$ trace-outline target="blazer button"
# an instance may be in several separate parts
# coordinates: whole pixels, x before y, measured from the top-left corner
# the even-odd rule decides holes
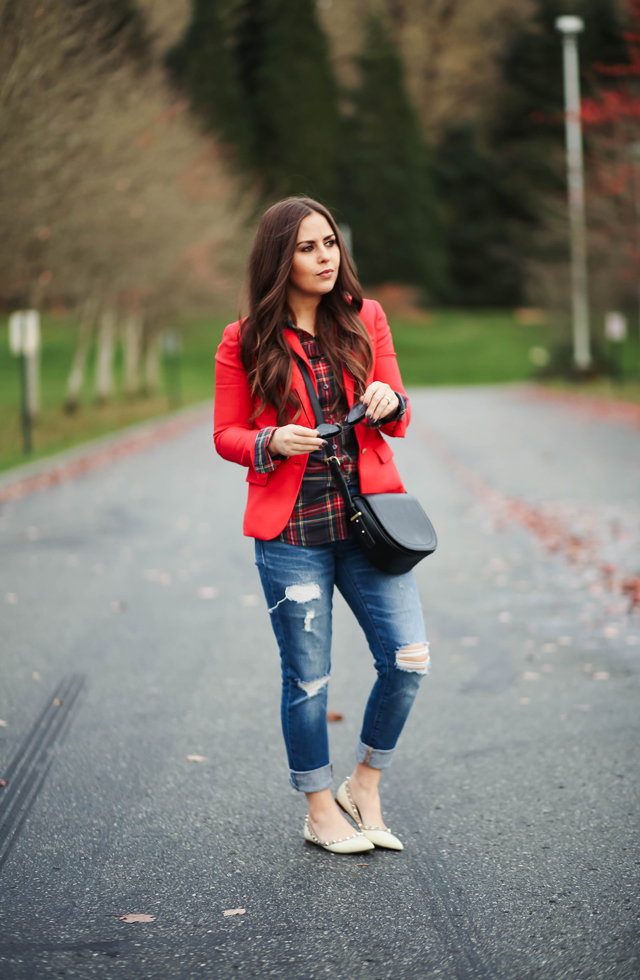
[[[365,447],[362,449],[362,453],[365,453],[367,451],[367,447]]]

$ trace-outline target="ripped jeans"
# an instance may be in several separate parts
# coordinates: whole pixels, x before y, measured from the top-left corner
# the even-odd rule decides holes
[[[390,575],[377,570],[365,559],[357,543],[351,538],[317,546],[298,546],[276,540],[255,540],[256,560],[281,656],[282,676],[281,720],[289,764],[291,786],[304,793],[328,789],[332,779],[327,726],[327,686],[330,679],[333,589],[335,583],[361,625],[373,655],[377,676],[366,707],[360,738],[356,747],[356,759],[380,770],[390,765],[396,744],[417,693],[421,679],[428,669],[428,650],[421,607],[413,573]]]

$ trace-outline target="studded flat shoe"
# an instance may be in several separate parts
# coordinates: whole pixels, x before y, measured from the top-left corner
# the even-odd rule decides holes
[[[306,816],[304,826],[304,836],[306,841],[317,845],[331,852],[345,854],[363,852],[373,849],[373,844],[366,838],[362,832],[358,832],[345,838],[328,841],[323,841],[318,838],[313,831],[308,816]]]
[[[404,848],[402,843],[387,827],[369,826],[363,825],[360,813],[352,798],[349,787],[349,777],[339,787],[336,797],[336,801],[343,811],[354,820],[362,833],[374,846],[402,851]]]

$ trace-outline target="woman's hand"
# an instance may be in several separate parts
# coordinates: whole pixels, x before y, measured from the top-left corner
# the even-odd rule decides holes
[[[395,393],[388,384],[377,381],[369,385],[361,399],[361,400],[367,407],[367,418],[371,421],[377,421],[396,412],[399,406],[399,399]]]
[[[277,428],[272,437],[267,448],[272,455],[292,456],[311,453],[327,444],[318,435],[317,430],[294,424],[289,424],[284,426]]]

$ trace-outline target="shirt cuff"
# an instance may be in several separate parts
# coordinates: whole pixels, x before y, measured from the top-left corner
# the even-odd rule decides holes
[[[273,426],[269,426],[259,430],[255,443],[254,456],[254,468],[257,473],[264,474],[272,472],[277,468],[277,464],[276,459],[272,456],[267,447],[277,427]]]
[[[388,424],[397,422],[403,417],[407,410],[408,404],[408,399],[403,395],[397,392],[394,392],[398,398],[399,404],[395,412],[374,422],[366,421],[367,425],[372,428],[379,428]]]

